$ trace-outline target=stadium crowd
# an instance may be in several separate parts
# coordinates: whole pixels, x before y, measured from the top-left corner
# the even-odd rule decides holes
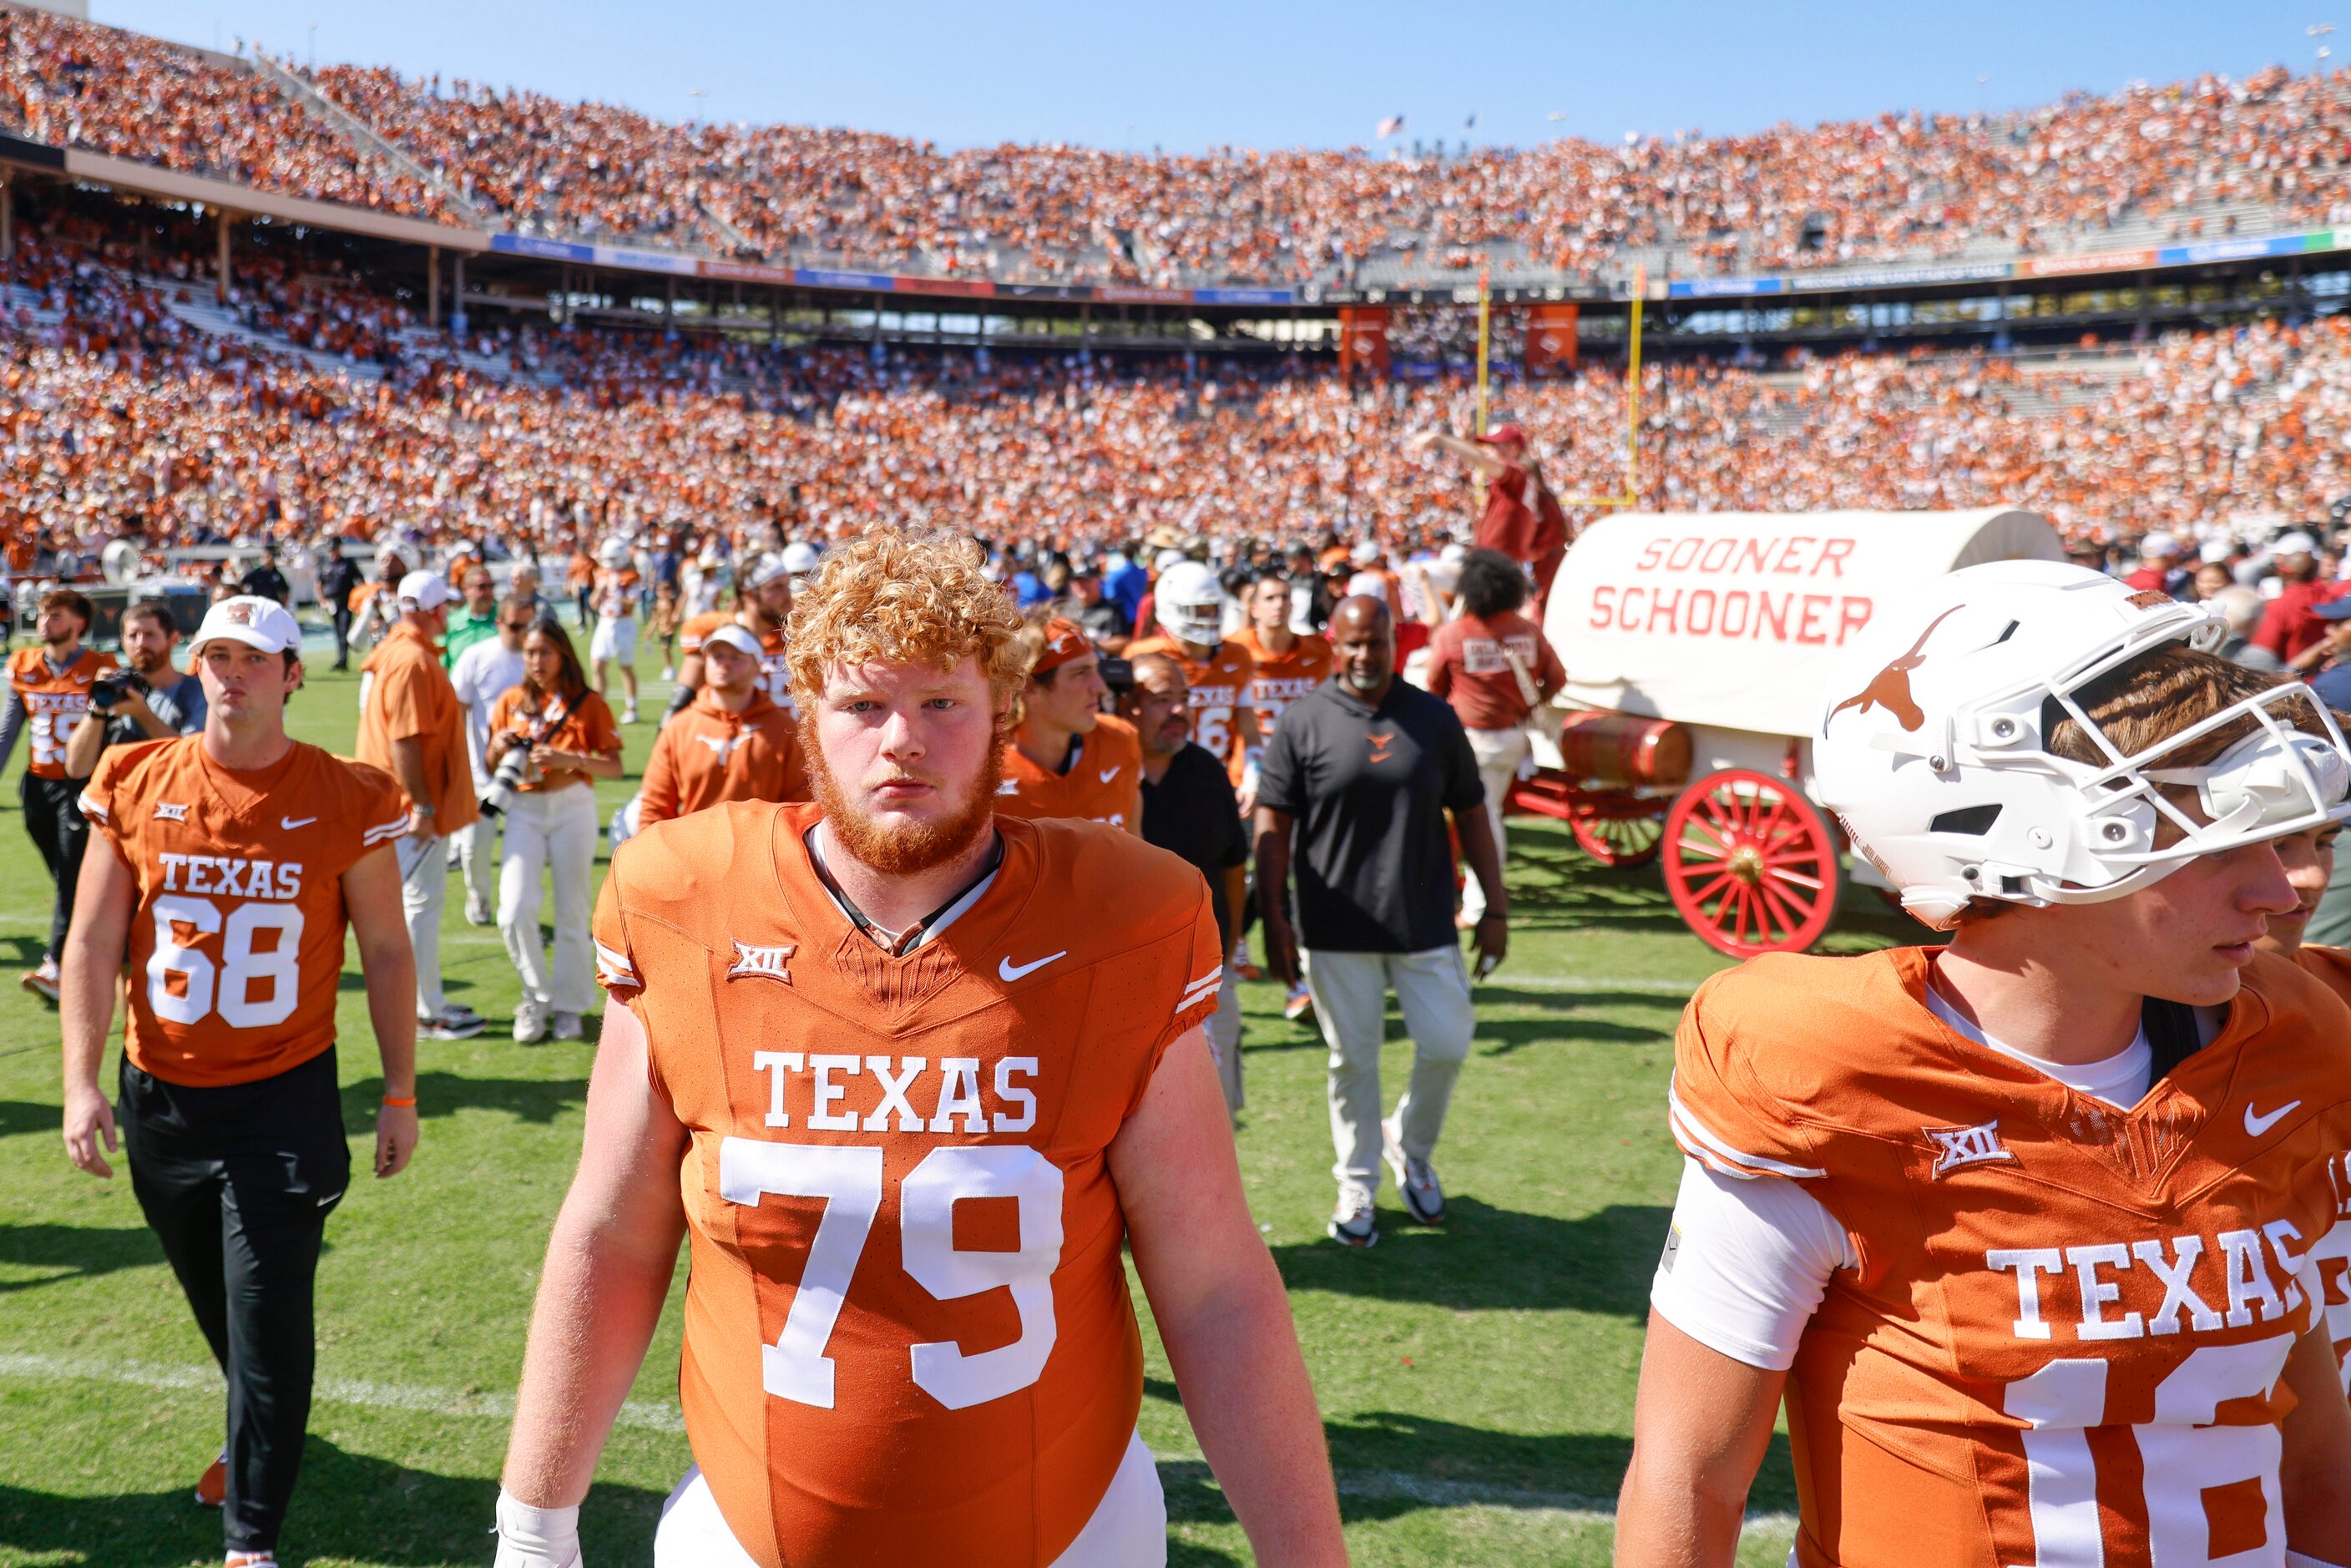
[[[443,217],[444,204],[434,192],[345,138],[250,71],[134,33],[10,7],[0,11],[0,129],[55,144],[68,145],[319,199],[413,216]]]
[[[1055,144],[941,152],[930,143],[850,130],[656,120],[623,108],[346,65],[308,71],[311,85],[435,174],[437,189],[394,167],[247,69],[137,35],[32,12],[0,16],[0,130],[237,179],[267,189],[455,222],[467,204],[487,220],[537,232],[618,239],[737,256],[792,257],[950,275],[1157,285],[1346,282],[1369,260],[1405,256],[1422,271],[1496,265],[1588,275],[1625,261],[1626,247],[1666,247],[1677,271],[1776,269],[1951,256],[1980,242],[2015,253],[2086,248],[2126,217],[2183,238],[2231,230],[2248,203],[2283,222],[2341,222],[2346,118],[2340,74],[2296,77],[2283,69],[2126,89],[2002,115],[1900,114],[1723,138],[1696,133],[1378,157],[1363,149],[1126,153]]]
[[[559,386],[466,371],[445,339],[407,336],[401,306],[287,263],[240,277],[237,307],[251,324],[384,369],[375,380],[192,328],[166,307],[170,283],[141,284],[87,250],[28,240],[11,272],[20,306],[1,334],[0,508],[26,570],[41,537],[89,560],[108,538],[129,536],[150,549],[334,534],[433,546],[484,538],[554,559],[615,529],[700,528],[724,537],[759,526],[821,544],[883,519],[955,524],[1011,550],[1050,547],[1096,558],[1154,535],[1372,546],[1400,557],[1436,542],[1466,506],[1464,476],[1406,449],[1415,430],[1469,424],[1474,393],[1461,379],[1357,385],[1291,361],[1187,371],[1181,363],[932,352],[695,345],[577,328],[478,334],[475,345]],[[2158,338],[2123,377],[2025,373],[2000,358],[1852,354],[1813,361],[1794,375],[1679,364],[1644,371],[1644,504],[1679,510],[2031,506],[2095,545],[2126,543],[2146,530],[2256,536],[2351,493],[2351,325],[2337,318]],[[1556,496],[1608,494],[1617,486],[1620,378],[1592,368],[1571,379],[1520,383],[1505,398]]]

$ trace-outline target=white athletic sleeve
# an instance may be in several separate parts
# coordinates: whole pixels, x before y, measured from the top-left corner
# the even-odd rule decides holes
[[[1844,1228],[1797,1182],[1781,1177],[1728,1178],[1687,1157],[1668,1237],[1652,1287],[1652,1305],[1667,1321],[1702,1343],[1746,1364],[1782,1372],[1792,1364],[1800,1337],[1822,1299],[1834,1270],[1859,1266]]]

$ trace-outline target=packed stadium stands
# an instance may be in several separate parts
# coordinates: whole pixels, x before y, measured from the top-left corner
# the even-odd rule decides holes
[[[1186,287],[1249,284],[1393,286],[1489,267],[1498,277],[1531,281],[1622,277],[1635,265],[1678,275],[2044,254],[2258,232],[2351,217],[2340,180],[2351,121],[2342,74],[2297,77],[2275,67],[2237,82],[2211,76],[1999,115],[1899,115],[1724,138],[1697,134],[1385,157],[1374,152],[1221,149],[1196,155],[1126,154],[1065,146],[1007,146],[953,152],[879,133],[789,126],[665,122],[621,108],[343,65],[309,71],[194,50],[46,14],[0,9],[0,131],[388,213],[797,265],[879,267],[912,275]]]
[[[602,528],[680,522],[727,530],[761,523],[821,540],[880,518],[929,519],[998,539],[1107,549],[1159,530],[1291,540],[1372,537],[1402,549],[1436,538],[1467,514],[1458,472],[1405,452],[1411,431],[1468,423],[1473,393],[1461,378],[1355,385],[1297,358],[1190,368],[1177,361],[795,348],[541,325],[477,331],[461,347],[360,280],[257,257],[224,309],[183,281],[188,260],[153,256],[135,274],[119,242],[71,228],[23,241],[3,296],[0,524],[16,537],[98,541],[130,531],[152,547],[320,533],[481,538],[557,551]],[[2351,319],[2164,335],[2130,352],[2026,366],[1985,355],[1844,354],[1765,372],[1700,364],[1644,371],[1644,501],[1674,508],[1959,507],[1998,501],[2040,508],[2078,534],[2251,527],[2316,513],[2351,488]],[[1590,368],[1576,377],[1520,383],[1504,393],[1560,495],[1607,493],[1620,471],[1621,379]]]

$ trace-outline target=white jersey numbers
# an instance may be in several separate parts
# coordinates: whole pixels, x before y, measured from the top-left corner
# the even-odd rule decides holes
[[[953,1342],[916,1343],[909,1351],[914,1383],[946,1408],[961,1409],[1015,1393],[1039,1380],[1057,1338],[1051,1281],[1062,1248],[1063,1174],[1038,1151],[1021,1145],[935,1148],[903,1179],[899,1197],[902,1263],[906,1274],[941,1301],[1008,1289],[1019,1314],[1021,1333],[1014,1343],[967,1355]],[[883,1153],[877,1147],[790,1145],[729,1136],[721,1143],[719,1186],[726,1201],[757,1207],[764,1195],[820,1198],[825,1201],[779,1339],[763,1349],[763,1385],[769,1395],[823,1408],[835,1407],[835,1362],[825,1353],[884,1195]],[[1017,1204],[1018,1249],[1010,1251],[966,1250],[954,1245],[954,1213],[958,1200],[1008,1198]]]
[[[241,904],[224,920],[218,905],[211,899],[167,893],[152,900],[155,944],[145,968],[151,1005],[159,1019],[183,1025],[197,1023],[214,1011],[231,1028],[273,1027],[290,1017],[298,1000],[299,946],[305,921],[299,906],[291,904],[255,903]],[[216,934],[222,937],[219,963],[193,945],[198,937]],[[274,939],[267,947],[256,950],[256,937],[267,932]]]

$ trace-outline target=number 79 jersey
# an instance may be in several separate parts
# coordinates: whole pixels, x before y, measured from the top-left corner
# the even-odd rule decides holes
[[[1214,1011],[1223,957],[1206,884],[1190,866],[1117,829],[1078,821],[998,821],[1006,852],[991,883],[931,941],[894,957],[855,927],[816,875],[805,839],[821,808],[743,801],[654,825],[617,852],[595,915],[600,979],[644,1022],[653,1085],[691,1134],[680,1177],[692,1251],[679,1385],[690,1444],[729,1529],[758,1563],[1041,1568],[1069,1546],[1103,1495],[1130,1438],[1141,1398],[1140,1340],[1120,1253],[1125,1226],[1105,1158],[1170,1043]]]
[[[203,1087],[242,1083],[283,1073],[332,1045],[347,920],[340,878],[357,861],[405,831],[406,799],[388,774],[298,741],[279,763],[257,773],[231,771],[211,761],[194,736],[108,747],[79,800],[80,810],[130,868],[137,888],[130,932],[126,1055],[132,1064],[170,1083]]]
[[[2218,1036],[2125,1111],[2074,1092],[2029,1064],[1960,1037],[1924,1005],[1931,953],[1903,947],[1855,959],[1768,956],[1708,981],[1686,1011],[1677,1040],[1670,1120],[1684,1152],[1723,1176],[1793,1179],[1844,1227],[1857,1268],[1837,1270],[1801,1337],[1785,1393],[1802,1506],[1796,1560],[1805,1568],[1918,1560],[1972,1568],[2167,1568],[2224,1562],[2237,1568],[2282,1568],[2281,1423],[2294,1401],[2281,1376],[2294,1342],[2322,1322],[2326,1291],[2317,1256],[2351,1187],[2351,1014],[2321,984],[2283,958],[2256,957]]]

